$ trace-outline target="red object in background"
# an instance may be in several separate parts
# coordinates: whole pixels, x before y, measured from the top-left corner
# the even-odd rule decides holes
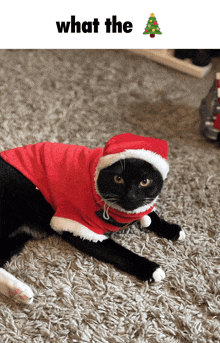
[[[145,32],[148,32],[148,30],[145,30]]]
[[[217,88],[220,88],[220,82],[219,73],[217,73],[216,78],[216,84],[217,90],[218,102],[220,105],[219,89]],[[220,113],[219,113],[217,114],[216,115],[216,119],[214,121],[214,127],[220,131]]]
[[[202,101],[199,109],[202,121],[202,133],[209,139],[213,141],[217,141],[220,148],[220,72],[216,72],[216,78],[213,83],[212,87],[211,87],[209,92],[205,98]]]
[[[214,127],[220,131],[220,113],[219,113],[215,116],[217,117],[215,121],[214,122]]]
[[[155,20],[154,25],[157,25],[157,22]]]

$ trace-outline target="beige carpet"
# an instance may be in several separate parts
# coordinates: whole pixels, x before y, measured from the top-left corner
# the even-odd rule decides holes
[[[20,342],[35,343],[67,343],[72,342],[87,343],[154,343],[158,342],[175,343],[179,342],[202,343],[220,342],[220,224],[219,203],[220,199],[219,148],[200,135],[200,121],[198,110],[193,104],[193,89],[195,89],[195,101],[199,102],[199,96],[205,95],[209,88],[198,91],[201,84],[205,85],[205,81],[186,77],[126,51],[91,50],[77,51],[45,51],[0,51],[0,150],[41,141],[63,142],[81,144],[92,147],[101,146],[113,135],[125,132],[168,139],[170,147],[170,171],[159,202],[158,210],[165,219],[181,225],[187,234],[184,243],[173,243],[157,237],[152,233],[141,232],[135,228],[128,229],[126,233],[114,234],[113,238],[128,248],[160,264],[166,273],[166,279],[162,283],[149,285],[79,252],[56,237],[29,243],[21,255],[7,264],[7,270],[32,287],[35,296],[33,304],[29,306],[18,305],[0,294],[0,343]]]

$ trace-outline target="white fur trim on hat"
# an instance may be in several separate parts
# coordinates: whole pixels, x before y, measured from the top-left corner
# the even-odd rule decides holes
[[[141,159],[149,163],[159,171],[162,176],[163,180],[165,180],[169,171],[169,166],[166,160],[160,155],[153,152],[149,150],[141,149],[129,149],[122,152],[113,154],[106,155],[101,157],[98,163],[96,171],[96,176],[98,176],[100,171],[105,168],[120,160],[120,159],[131,158],[136,158]]]

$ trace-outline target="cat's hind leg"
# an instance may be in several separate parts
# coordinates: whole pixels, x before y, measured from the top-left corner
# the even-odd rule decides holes
[[[10,260],[12,256],[16,255],[21,252],[26,243],[31,239],[40,239],[46,237],[47,235],[43,230],[37,229],[35,225],[22,225],[8,236],[8,238],[2,243],[6,248],[0,259],[0,267],[3,267],[6,262]],[[8,297],[13,298],[14,301],[26,304],[31,304],[33,301],[33,293],[30,287],[2,268],[0,268],[0,293],[1,293]],[[1,247],[2,244],[0,244],[0,250],[2,250]]]
[[[31,304],[33,301],[33,293],[30,287],[15,277],[4,269],[0,267],[0,293],[1,293],[8,297],[13,298],[14,301],[27,304]]]

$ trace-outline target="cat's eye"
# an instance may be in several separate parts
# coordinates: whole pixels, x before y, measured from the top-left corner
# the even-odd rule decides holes
[[[152,180],[146,179],[145,179],[141,181],[140,184],[142,187],[146,187],[150,185],[151,181]]]
[[[114,177],[114,181],[119,184],[123,184],[124,182],[123,178],[119,175],[115,175]]]

